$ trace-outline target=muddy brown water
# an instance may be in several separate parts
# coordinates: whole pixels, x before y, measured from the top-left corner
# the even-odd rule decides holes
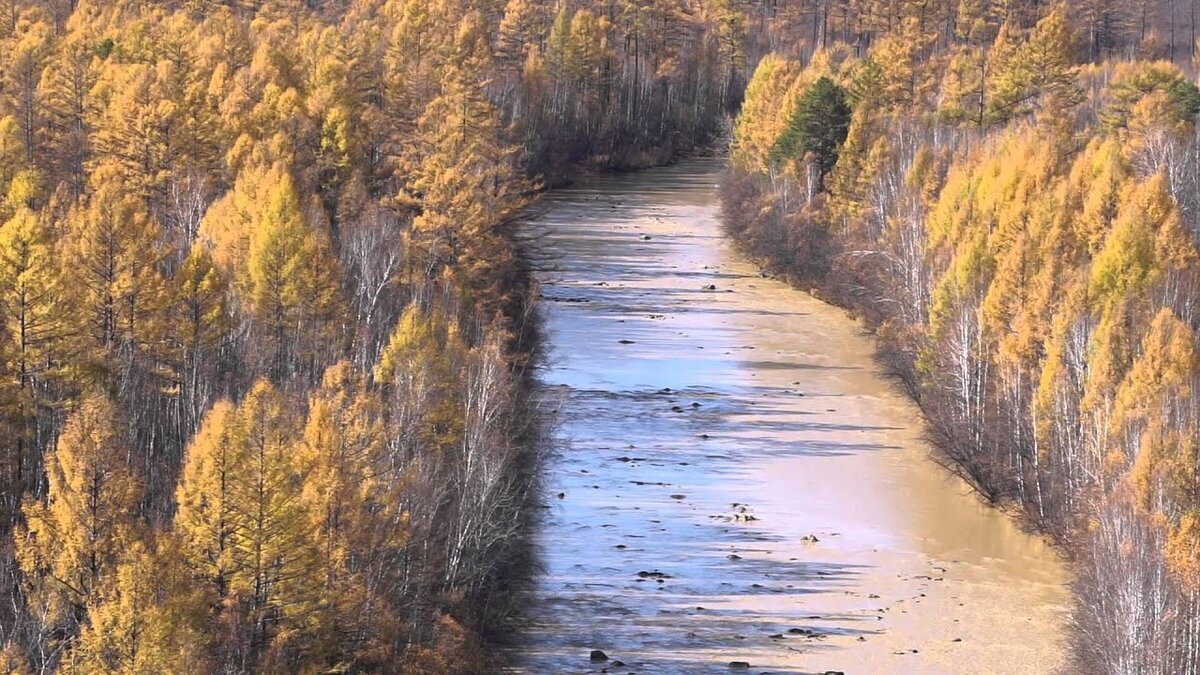
[[[1053,549],[981,503],[964,484],[931,461],[915,407],[884,378],[872,359],[872,341],[845,313],[760,274],[721,236],[715,187],[721,166],[715,161],[695,161],[644,173],[597,177],[551,195],[537,224],[554,267],[543,276],[550,353],[542,376],[558,414],[557,449],[547,461],[547,510],[538,537],[543,571],[528,602],[528,622],[511,651],[515,673],[728,673],[734,661],[749,664],[749,672],[944,673],[1044,673],[1061,667],[1067,597],[1064,566]],[[591,661],[591,650],[605,651],[607,661]]]

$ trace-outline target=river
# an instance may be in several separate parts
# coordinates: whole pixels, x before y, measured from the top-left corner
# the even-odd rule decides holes
[[[543,276],[549,352],[542,378],[557,415],[557,450],[547,459],[547,509],[538,537],[542,570],[527,609],[529,623],[513,649],[514,673],[720,673],[748,664],[750,672],[943,673],[1048,673],[1062,665],[1067,604],[1065,565],[1053,549],[977,499],[965,485],[929,459],[918,412],[872,362],[872,340],[844,312],[758,273],[721,235],[716,194],[720,165],[715,161],[693,161],[650,172],[596,177],[550,195],[537,226],[555,266]],[[604,651],[608,660],[590,660],[591,650]]]

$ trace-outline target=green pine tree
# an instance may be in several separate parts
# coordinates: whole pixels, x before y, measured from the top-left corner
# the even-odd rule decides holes
[[[819,170],[820,176],[824,177],[836,164],[839,152],[847,136],[852,111],[847,99],[845,90],[827,77],[822,76],[801,96],[785,129],[776,142],[770,153],[770,159],[777,164],[789,161],[802,160],[809,155]]]

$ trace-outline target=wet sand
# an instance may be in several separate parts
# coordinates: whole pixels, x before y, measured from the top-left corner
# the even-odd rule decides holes
[[[748,662],[750,672],[943,673],[1048,673],[1061,666],[1067,603],[1065,567],[1051,548],[979,502],[963,483],[930,461],[916,408],[886,380],[872,360],[872,340],[841,311],[757,273],[721,236],[716,202],[717,162],[693,162],[634,175],[598,177],[552,195],[539,224],[557,269],[543,275],[550,352],[543,379],[559,409],[559,450],[547,461],[547,515],[538,538],[544,570],[529,605],[530,624],[513,650],[516,673],[728,673],[731,662]],[[605,651],[609,661],[590,661],[593,648]]]

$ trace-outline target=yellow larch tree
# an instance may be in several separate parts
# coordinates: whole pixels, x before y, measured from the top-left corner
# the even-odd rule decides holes
[[[1198,421],[1181,414],[1191,396],[1197,359],[1194,332],[1170,310],[1163,308],[1154,318],[1140,345],[1141,353],[1133,360],[1118,389],[1111,421],[1111,441],[1121,453],[1141,445],[1136,457],[1128,459],[1137,463],[1131,476],[1139,502],[1151,513],[1172,513],[1177,505],[1193,506],[1200,493],[1200,476],[1196,474],[1197,451],[1200,447],[1194,441],[1178,444],[1189,435],[1183,432]],[[1175,454],[1182,449],[1188,451],[1182,456]]]
[[[343,326],[346,307],[340,285],[340,267],[331,249],[327,234],[309,223],[290,175],[284,172],[281,181],[268,192],[261,218],[251,232],[246,266],[238,280],[240,295],[262,341],[269,371],[278,379],[297,373],[317,375],[327,358],[340,356]]]
[[[903,19],[898,30],[886,33],[871,50],[870,59],[878,65],[881,78],[881,88],[876,94],[877,103],[888,109],[924,110],[936,86],[933,76],[935,69],[929,66],[930,51],[937,38],[936,33],[914,16]]]
[[[990,123],[998,123],[1036,111],[1039,125],[1046,127],[1051,134],[1065,134],[1069,114],[1084,98],[1077,81],[1078,68],[1075,64],[1074,44],[1063,7],[1059,7],[1041,19],[1025,41],[1018,45],[1008,46],[1008,26],[1003,27],[996,41],[1006,40],[1004,45],[992,48],[998,63],[990,84],[987,118]]]
[[[89,606],[87,624],[70,650],[62,658],[60,672],[75,675],[184,675],[210,670],[205,658],[206,641],[201,632],[205,612],[202,604],[196,601],[197,591],[187,576],[176,551],[164,545],[160,550],[153,550],[140,542],[134,542],[124,553],[113,574],[100,587]]]
[[[22,508],[27,524],[17,532],[17,559],[26,578],[31,599],[57,622],[75,623],[85,619],[87,605],[100,585],[110,578],[125,551],[140,538],[142,526],[138,513],[143,488],[128,463],[128,455],[113,402],[103,394],[86,395],[71,415],[54,449],[48,452],[45,460],[48,486],[46,502],[28,498]]]
[[[322,567],[314,541],[314,530],[301,497],[308,469],[296,461],[294,424],[290,422],[283,397],[267,380],[259,380],[238,406],[219,401],[206,415],[193,443],[189,446],[177,496],[179,507],[174,521],[181,552],[194,579],[200,581],[217,611],[217,622],[245,627],[243,634],[230,637],[235,643],[226,646],[246,658],[257,660],[269,653],[278,655],[305,643],[313,632],[321,597]]]
[[[245,464],[245,447],[238,443],[236,409],[230,402],[221,400],[205,413],[198,430],[186,449],[181,477],[176,492],[177,509],[174,519],[174,531],[180,542],[180,552],[187,561],[194,576],[213,588],[214,597],[227,595],[233,570],[233,541],[236,534],[237,515],[232,502],[231,490],[238,473]]]
[[[467,67],[482,60],[486,44],[486,34],[479,15],[470,15],[463,20],[455,39],[455,51],[466,55],[464,65],[450,64],[443,75],[442,92],[428,104],[417,125],[417,141],[401,161],[408,178],[400,199],[418,212],[413,222],[413,248],[421,276],[434,279],[445,276],[470,300],[480,305],[489,318],[497,306],[507,300],[502,294],[513,272],[513,253],[500,230],[523,203],[522,183],[513,165],[513,149],[499,142],[497,111],[485,95],[481,72]]]
[[[1095,257],[1091,271],[1091,292],[1096,303],[1102,306],[1138,294],[1169,269],[1180,269],[1194,259],[1196,254],[1189,235],[1184,231],[1178,210],[1170,194],[1165,175],[1159,173],[1143,183],[1129,186],[1122,196],[1120,211],[1102,247]]]
[[[182,436],[189,436],[214,393],[215,379],[222,363],[226,358],[232,330],[229,279],[215,264],[208,249],[202,245],[195,245],[191,250],[173,279],[174,293],[170,319],[171,343],[165,359],[171,370],[170,374],[181,409]]]
[[[532,0],[508,0],[497,31],[496,44],[496,55],[498,60],[505,68],[519,70],[524,66],[531,49],[541,49],[541,43],[549,25],[548,7],[543,3]]]
[[[135,359],[150,346],[160,343],[162,336],[164,306],[168,298],[166,282],[158,267],[165,255],[159,228],[135,197],[127,193],[117,166],[107,165],[93,173],[94,190],[86,206],[73,209],[65,242],[64,268],[67,280],[75,290],[73,297],[78,304],[72,315],[78,323],[75,333],[80,339],[80,358],[86,359],[83,367],[92,371],[89,377],[103,379],[110,376],[118,358]]]
[[[24,155],[23,160],[24,166],[28,167],[43,159],[40,152],[41,134],[45,113],[45,104],[38,91],[38,86],[51,49],[54,27],[50,22],[36,19],[32,21],[22,21],[18,25],[16,34],[3,58],[4,72],[0,82],[10,107]],[[37,18],[48,18],[43,15]]]
[[[240,464],[235,471],[229,490],[230,505],[234,514],[234,534],[231,540],[229,590],[236,595],[250,631],[246,639],[251,654],[286,649],[291,641],[300,639],[311,629],[306,624],[320,599],[320,563],[311,544],[314,532],[300,498],[308,467],[299,467],[294,455],[294,428],[283,397],[268,381],[259,380],[239,405],[233,443],[240,445]]]
[[[391,417],[400,441],[410,455],[419,449],[446,450],[461,442],[464,425],[462,415],[465,360],[469,350],[454,324],[440,311],[427,312],[414,303],[405,310],[382,353],[374,374],[375,383],[382,386],[393,407],[400,405]]]
[[[271,190],[279,186],[284,179],[285,170],[282,166],[270,167],[253,166],[245,169],[239,174],[231,189],[207,209],[200,224],[198,235],[199,240],[211,250],[213,261],[227,277],[233,278],[244,269],[249,252],[251,236],[261,219]]]
[[[994,38],[995,31],[989,22],[982,3],[978,0],[961,0],[957,9],[955,44],[942,82],[939,114],[948,121],[984,126],[987,108],[988,81],[992,68],[992,53],[989,48]]]
[[[39,393],[39,384],[49,376],[56,363],[55,352],[56,342],[63,337],[63,323],[61,315],[59,269],[55,262],[51,238],[41,218],[29,209],[20,209],[11,220],[0,228],[0,327],[9,336],[9,344],[0,353],[16,381],[18,430],[16,434],[15,462],[12,468],[15,485],[23,485],[31,448],[30,427],[35,421],[40,406],[45,404]]]
[[[97,80],[100,60],[95,49],[96,39],[84,31],[71,33],[49,59],[39,86],[40,92],[46,103],[49,122],[46,142],[53,160],[53,174],[68,183],[72,197],[78,199],[84,194],[87,183],[86,165],[90,152],[89,95]]]
[[[760,61],[746,89],[745,100],[736,122],[731,150],[731,158],[739,167],[750,170],[760,170],[768,168],[768,157],[777,140],[784,130],[791,113],[790,109],[786,104],[789,99],[788,93],[800,75],[800,65],[772,53]]]
[[[376,393],[368,389],[365,376],[352,364],[344,360],[327,369],[320,387],[310,396],[308,415],[301,442],[296,446],[296,460],[307,476],[301,497],[313,534],[311,542],[321,563],[321,606],[312,619],[316,643],[313,655],[331,664],[357,659],[377,658],[388,647],[377,640],[381,625],[388,623],[386,599],[375,593],[367,575],[377,574],[375,561],[394,555],[405,541],[407,519],[402,509],[403,476],[387,461],[383,410]],[[352,653],[345,650],[349,635],[357,645]]]

